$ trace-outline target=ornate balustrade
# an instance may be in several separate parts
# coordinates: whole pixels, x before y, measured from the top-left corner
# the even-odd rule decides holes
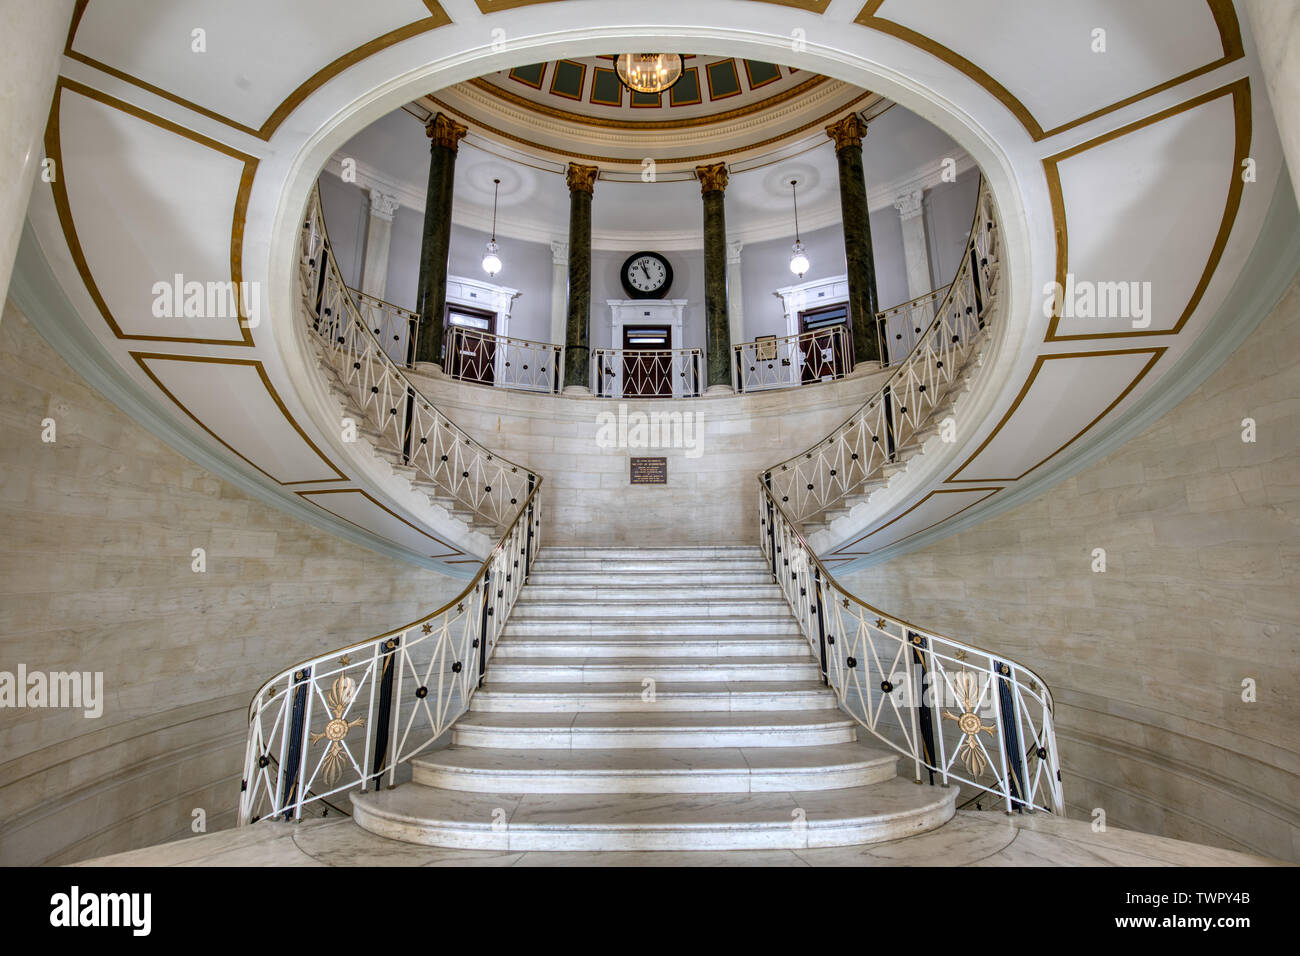
[[[795,521],[807,521],[860,489],[875,476],[930,422],[932,411],[949,395],[995,314],[1000,286],[1000,235],[990,192],[982,184],[977,201],[975,219],[958,274],[948,288],[933,320],[918,338],[913,350],[899,363],[885,384],[857,411],[825,437],[802,452],[767,469],[766,475],[773,493]]]
[[[454,500],[499,528],[516,516],[534,478],[528,469],[500,456],[475,441],[422,396],[365,321],[339,271],[325,230],[318,193],[313,195],[304,221],[300,262],[300,285],[304,316],[312,333],[318,337],[324,360],[330,364],[351,399],[365,414],[364,426],[377,447],[415,469],[434,495]]]
[[[607,398],[664,397],[684,398],[700,396],[704,385],[702,353],[700,349],[630,350],[623,349],[593,349],[591,357],[591,386],[594,396]]]
[[[409,368],[413,368],[418,338],[419,317],[417,313],[349,287],[349,291],[361,321],[372,333],[390,359],[396,364]]]
[[[899,365],[911,354],[923,332],[933,324],[938,314],[938,309],[948,294],[948,286],[927,293],[886,310],[877,313],[877,331],[880,338],[880,353],[884,366]]]
[[[839,704],[875,737],[912,761],[917,781],[964,784],[1002,796],[1008,810],[1065,811],[1054,731],[1052,694],[1043,679],[1014,660],[918,627],[876,609],[842,588],[817,558],[781,501],[759,480],[760,539],[774,575],[820,663],[824,681],[835,691]]]
[[[497,335],[479,330],[453,326],[448,329],[444,371],[449,377],[463,381],[511,389],[555,394],[559,392],[563,376],[563,346]]]
[[[514,519],[467,587],[444,607],[399,629],[303,661],[275,675],[260,688],[251,703],[239,812],[241,826],[264,818],[301,819],[305,809],[350,790],[395,784],[397,766],[431,746],[467,708],[489,665],[494,648],[540,546],[541,507],[539,478],[523,501]]]
[[[787,336],[770,336],[754,341],[733,345],[732,380],[734,389],[739,393],[788,388],[839,379],[853,368],[852,344],[846,326],[838,325]]]

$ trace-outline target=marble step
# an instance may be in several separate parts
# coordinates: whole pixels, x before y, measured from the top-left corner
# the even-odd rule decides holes
[[[694,559],[698,560],[759,557],[761,553],[757,547],[752,545],[731,545],[723,546],[658,547],[596,547],[548,546],[545,552],[547,556],[559,559],[594,559],[604,561],[630,560],[639,562],[650,561],[668,562],[681,559]]]
[[[492,660],[511,659],[533,659],[553,657],[659,657],[682,658],[719,657],[793,657],[807,652],[809,645],[802,636],[771,636],[739,634],[675,637],[645,637],[634,639],[612,635],[594,635],[586,637],[512,636],[497,643]]]
[[[705,748],[811,747],[856,741],[855,722],[844,710],[831,710],[692,713],[685,712],[516,714],[474,713],[464,714],[454,725],[452,742],[455,746],[517,750],[600,750],[662,748],[682,749]]]
[[[639,680],[632,682],[535,682],[486,685],[471,698],[470,712],[495,713],[657,713],[667,711],[703,712],[824,710],[835,707],[835,693],[818,680],[776,682],[708,681],[679,682],[656,681],[653,695]]]
[[[648,614],[638,618],[618,620],[594,620],[591,608],[583,617],[544,619],[523,619],[512,613],[504,628],[503,639],[519,636],[539,636],[578,637],[583,635],[632,637],[653,636],[698,636],[703,630],[712,635],[733,635],[740,634],[794,636],[799,634],[797,623],[787,608],[785,614],[762,617],[699,618],[679,620],[657,620],[656,615]]]
[[[816,746],[622,749],[617,751],[588,749],[558,750],[455,747],[412,760],[412,780],[419,785],[459,791],[506,793],[596,793],[619,794],[656,793],[732,793],[843,789],[869,785],[896,777],[898,755],[850,741]]]
[[[710,600],[706,598],[679,600],[666,596],[658,600],[597,600],[594,594],[589,600],[558,600],[536,599],[518,601],[511,613],[511,622],[525,622],[543,620],[574,620],[609,625],[628,620],[693,620],[708,621],[713,619],[776,620],[792,621],[790,609],[784,598],[779,596],[761,598],[726,600]]]
[[[759,570],[770,567],[759,551],[742,556],[679,556],[671,558],[655,558],[651,557],[635,558],[564,557],[555,555],[548,546],[538,555],[537,570],[573,573],[641,572],[675,572],[686,573],[698,570],[708,571]]]
[[[388,838],[425,845],[495,850],[711,850],[842,846],[894,840],[935,829],[953,817],[956,788],[931,787],[896,778],[867,786],[829,791],[728,794],[646,794],[586,795],[467,793],[406,784],[392,790],[352,794],[353,819],[366,830]]]
[[[581,583],[559,584],[546,584],[537,582],[530,573],[528,585],[519,595],[519,604],[580,602],[589,605],[594,602],[657,604],[669,602],[703,602],[718,603],[783,600],[782,592],[772,581],[769,573],[766,582],[755,584],[742,584],[728,583],[712,585],[689,583],[662,585],[637,585],[610,583],[597,579]]]
[[[772,584],[771,569],[765,565],[757,570],[741,571],[720,571],[697,569],[682,571],[663,569],[652,571],[616,571],[570,572],[545,570],[539,561],[529,573],[529,584],[541,587],[559,586],[580,587],[631,587],[688,586],[700,587],[754,585]]]
[[[815,680],[819,675],[818,667],[809,654],[795,657],[751,658],[714,657],[677,661],[654,658],[550,658],[540,660],[494,659],[489,663],[485,677],[485,683],[620,682],[649,680],[671,682],[690,682],[699,681],[722,682],[738,681],[751,682]]]

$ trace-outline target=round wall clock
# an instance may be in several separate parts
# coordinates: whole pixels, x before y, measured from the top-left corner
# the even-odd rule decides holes
[[[666,258],[657,253],[645,251],[635,253],[626,260],[622,267],[620,276],[623,287],[630,299],[661,298],[666,295],[672,283],[673,275],[672,267]]]

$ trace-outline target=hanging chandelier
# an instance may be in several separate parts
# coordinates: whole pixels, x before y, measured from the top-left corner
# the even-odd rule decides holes
[[[682,75],[682,59],[680,55],[660,53],[642,53],[632,54],[626,53],[618,56],[616,63],[617,75],[623,84],[633,91],[648,94],[657,94],[672,87]]]
[[[792,253],[790,261],[790,271],[800,278],[810,269],[810,261],[805,248],[800,240],[799,233],[797,210],[797,180],[793,179],[790,182],[792,189],[792,198],[794,205],[794,219],[796,238],[792,248]]]
[[[499,247],[496,241],[495,232],[495,226],[497,215],[497,201],[500,179],[494,179],[494,203],[491,240],[487,243],[481,266],[490,278],[502,270],[503,264],[499,254]]]

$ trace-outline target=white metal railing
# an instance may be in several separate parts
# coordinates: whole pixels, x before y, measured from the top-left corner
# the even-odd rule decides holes
[[[739,393],[788,388],[842,378],[853,367],[852,344],[846,325],[837,325],[786,336],[769,336],[752,341],[733,345],[732,380],[734,389]]]
[[[313,194],[304,221],[299,275],[304,316],[311,331],[321,339],[325,360],[330,363],[352,399],[363,412],[377,446],[415,469],[420,479],[433,488],[433,495],[457,502],[499,528],[517,515],[533,477],[528,469],[498,455],[474,440],[421,395],[365,322],[341,276],[326,233],[318,192]]]
[[[832,432],[802,452],[765,470],[765,475],[776,498],[795,521],[807,521],[856,491],[880,472],[915,435],[929,424],[932,412],[953,390],[964,367],[979,346],[988,323],[994,318],[1000,289],[1001,247],[995,209],[987,186],[981,183],[972,230],[957,275],[948,288],[932,322],[918,338],[915,346],[876,393]]]
[[[511,389],[555,394],[559,392],[563,369],[562,364],[563,346],[498,335],[480,330],[451,326],[448,331],[443,371],[453,379]]]
[[[595,397],[618,398],[647,397],[698,397],[702,392],[704,372],[701,349],[628,350],[624,349],[593,349],[591,356],[591,388]]]
[[[304,809],[353,789],[365,791],[383,784],[395,785],[397,766],[429,748],[466,709],[483,679],[496,643],[540,546],[541,504],[539,478],[511,523],[468,586],[444,607],[403,627],[303,661],[276,674],[261,687],[251,702],[238,819],[241,826],[264,818],[301,819]]]
[[[815,555],[783,505],[759,479],[760,536],[764,554],[818,661],[825,681],[833,689],[842,708],[875,737],[912,761],[917,781],[928,770],[931,783],[963,784],[1001,796],[1009,810],[1033,809],[1064,813],[1064,801],[1054,729],[1054,707],[1051,691],[1039,675],[1011,659],[912,625],[866,604],[840,586]]]
[[[418,313],[353,288],[348,288],[362,324],[370,330],[385,352],[394,363],[409,368],[413,367],[418,338],[419,317]]]
[[[877,313],[877,335],[881,338],[879,352],[884,366],[898,365],[910,355],[924,331],[932,325],[938,314],[938,309],[946,297],[949,286],[931,291],[913,299]]]

